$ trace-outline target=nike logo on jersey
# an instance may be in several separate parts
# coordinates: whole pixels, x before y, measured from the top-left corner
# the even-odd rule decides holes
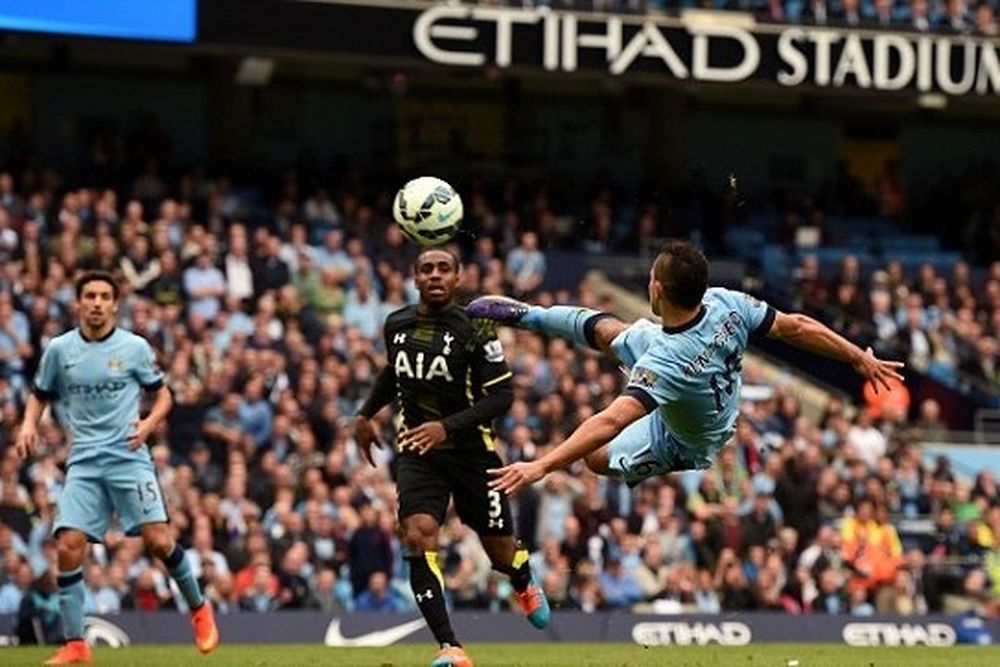
[[[421,618],[382,630],[372,632],[352,638],[346,638],[341,632],[339,619],[332,620],[326,632],[324,643],[329,647],[385,647],[398,642],[425,626],[425,621]]]

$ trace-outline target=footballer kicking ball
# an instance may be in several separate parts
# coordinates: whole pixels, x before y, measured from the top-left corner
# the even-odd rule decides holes
[[[460,196],[446,181],[435,177],[425,176],[411,180],[400,189],[393,202],[393,215],[405,236],[411,241],[422,246],[434,246],[446,243],[457,233],[463,217],[463,206]]]

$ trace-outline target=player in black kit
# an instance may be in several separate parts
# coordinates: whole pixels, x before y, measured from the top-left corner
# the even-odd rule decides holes
[[[512,375],[491,321],[469,319],[452,298],[461,274],[458,258],[447,250],[436,248],[421,251],[414,265],[416,283],[421,302],[390,313],[383,328],[388,361],[356,418],[355,437],[361,452],[372,465],[371,444],[379,445],[371,417],[397,398],[401,420],[397,477],[398,511],[401,535],[407,552],[411,586],[421,611],[441,647],[432,665],[471,665],[452,629],[445,604],[442,573],[438,563],[438,536],[451,498],[460,519],[476,531],[495,569],[509,576],[519,603],[532,625],[540,629],[548,626],[551,611],[543,593],[532,579],[527,551],[513,536],[511,511],[506,496],[489,488],[487,470],[503,465],[494,447],[492,421],[507,412],[512,402]]]

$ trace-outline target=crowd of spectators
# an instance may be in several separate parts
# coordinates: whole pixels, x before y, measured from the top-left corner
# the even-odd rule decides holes
[[[830,0],[470,0],[475,4],[596,12],[651,13],[676,12],[686,9],[732,10],[754,14],[759,20],[810,25],[904,29],[922,32],[935,31],[993,36],[1000,34],[997,18],[997,2],[992,0]]]
[[[285,609],[398,611],[414,609],[395,525],[391,451],[378,451],[378,467],[365,466],[351,438],[351,418],[384,360],[380,330],[385,314],[416,299],[409,271],[416,250],[388,220],[389,190],[306,188],[300,171],[288,170],[273,189],[275,205],[261,214],[260,194],[194,168],[174,178],[160,175],[152,156],[164,150],[154,131],[140,136],[135,177],[126,184],[70,187],[54,172],[29,168],[0,174],[0,611],[56,615],[52,521],[68,449],[65,436],[51,415],[42,421],[38,456],[21,463],[11,447],[33,372],[48,341],[74,324],[72,278],[83,269],[107,269],[121,278],[120,324],[146,337],[156,350],[177,403],[150,447],[174,532],[220,613],[256,613]],[[556,607],[592,611],[636,606],[663,612],[779,609],[797,613],[994,609],[1000,590],[1000,497],[991,472],[969,481],[955,476],[944,461],[928,468],[912,443],[921,429],[942,427],[929,403],[917,424],[906,424],[905,414],[858,412],[834,399],[819,423],[802,418],[797,400],[782,388],[762,384],[750,364],[736,442],[701,479],[659,479],[634,489],[576,468],[553,475],[517,499],[518,532],[532,550],[532,565]],[[613,193],[597,187],[584,236],[560,225],[543,188],[526,195],[515,183],[495,192],[471,187],[467,199],[468,218],[478,233],[457,239],[465,261],[462,292],[523,294],[541,303],[573,302],[614,311],[587,283],[550,290],[544,248],[573,247],[586,251],[637,246],[643,236],[659,234],[656,210],[639,210],[635,228],[612,225]],[[621,388],[621,372],[597,356],[533,334],[502,332],[515,375],[515,404],[498,425],[500,448],[509,460],[531,459],[563,440],[576,425],[611,401]],[[141,545],[112,529],[86,566],[87,612],[183,608],[183,599]],[[492,572],[473,532],[451,519],[444,531],[445,584],[454,607],[497,610],[508,608],[509,584]],[[956,321],[980,314],[957,293]],[[899,517],[926,519],[923,530],[900,530]],[[393,442],[391,419],[381,417],[384,441]]]
[[[1000,384],[1000,261],[993,262],[981,284],[974,281],[968,263],[955,263],[949,275],[943,275],[930,263],[922,264],[914,275],[907,275],[901,262],[895,259],[866,275],[855,255],[845,255],[835,275],[825,279],[816,255],[806,254],[796,272],[795,281],[796,299],[801,307],[820,316],[856,340],[870,344],[883,356],[904,360],[910,368],[942,379],[971,378],[995,390]]]

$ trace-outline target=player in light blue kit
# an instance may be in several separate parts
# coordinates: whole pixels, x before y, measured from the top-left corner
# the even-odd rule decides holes
[[[650,272],[649,295],[652,311],[662,319],[662,326],[644,319],[629,325],[608,314],[573,306],[536,307],[504,297],[482,297],[467,305],[466,314],[558,336],[608,353],[630,371],[626,390],[604,410],[583,422],[567,440],[536,461],[516,463],[494,471],[493,487],[511,493],[581,458],[598,474],[618,476],[632,486],[650,477],[676,471],[709,468],[716,454],[732,436],[738,414],[742,357],[751,339],[760,335],[780,339],[794,346],[849,363],[877,388],[891,377],[900,378],[902,363],[877,359],[812,318],[801,314],[784,314],[744,293],[708,286],[708,264],[703,254],[688,242],[672,241],[660,252]]]
[[[205,601],[184,554],[172,538],[163,499],[146,441],[170,410],[173,400],[158,368],[152,348],[143,338],[115,326],[119,289],[112,275],[94,271],[80,277],[75,284],[80,326],[51,340],[43,354],[16,442],[17,453],[23,458],[33,454],[37,440],[37,425],[47,402],[57,401],[59,415],[71,446],[65,484],[59,497],[54,531],[58,545],[59,587],[60,606],[66,643],[47,664],[91,663],[91,653],[83,635],[84,590],[82,568],[88,542],[102,541],[112,514],[116,511],[127,535],[142,537],[145,547],[164,562],[189,605],[198,649],[205,654],[214,649],[219,639],[210,603]],[[142,390],[155,394],[151,412],[143,419],[138,415]]]

